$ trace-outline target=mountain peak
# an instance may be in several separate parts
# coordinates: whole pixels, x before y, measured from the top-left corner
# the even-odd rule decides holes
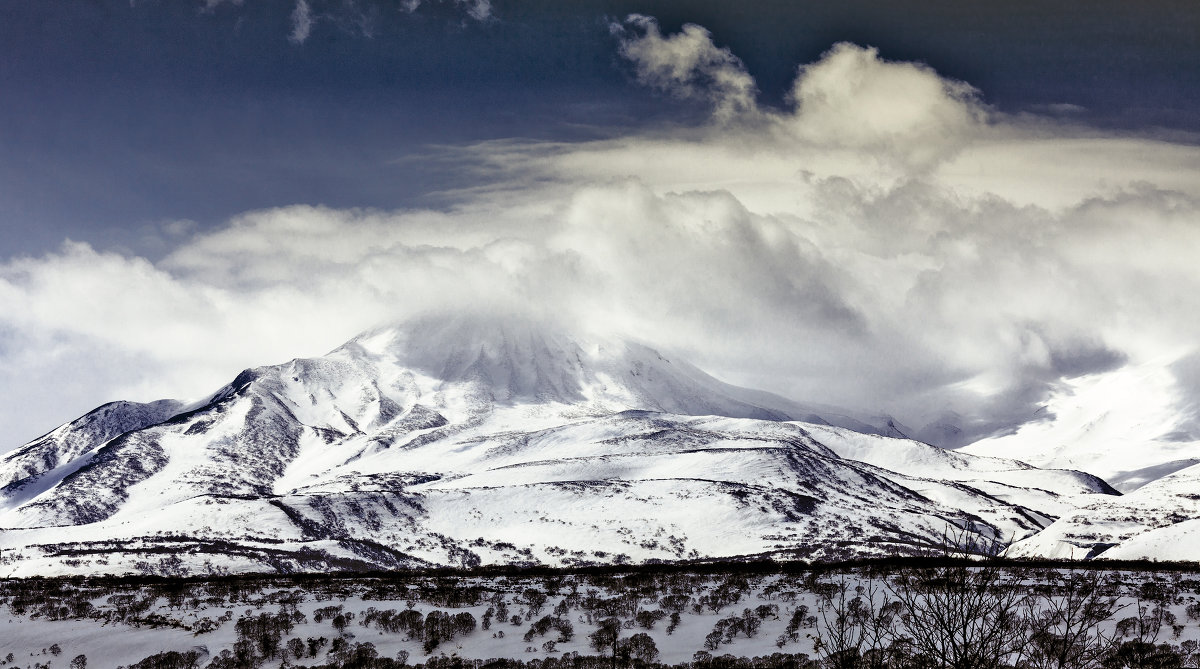
[[[730,385],[642,344],[609,337],[582,336],[552,321],[472,314],[426,317],[362,334],[325,356],[248,369],[200,406],[120,404],[72,424],[0,463],[0,548],[25,555],[11,572],[153,570],[144,556],[161,552],[185,556],[188,570],[212,569],[209,559],[235,569],[319,570],[539,561],[548,564],[583,564],[625,553],[640,561],[761,554],[826,559],[908,549],[914,540],[934,540],[951,524],[983,537],[1025,538],[1071,508],[1067,499],[1105,493],[1099,482],[1078,474],[1035,470],[1021,463],[951,454],[918,442],[863,434],[832,425],[855,422],[837,413],[817,414],[783,398]],[[67,545],[99,558],[66,558]],[[894,424],[882,424],[870,432],[898,431]],[[600,515],[621,520],[597,525]],[[847,549],[846,535],[862,539]]]
[[[689,415],[710,415],[777,420],[814,419],[819,412],[774,395],[726,384],[686,362],[631,339],[574,331],[555,320],[520,315],[472,313],[431,315],[373,330],[353,339],[332,354],[413,371],[434,381],[439,391],[468,387],[498,405],[545,404],[584,405],[603,411],[646,410]],[[875,432],[887,428],[874,428],[831,411],[832,423]]]
[[[425,317],[375,330],[356,337],[340,349],[398,364],[444,383],[472,383],[486,387],[495,401],[503,403],[552,401],[570,403],[586,401],[585,388],[596,381],[592,363],[609,354],[601,345],[567,333],[562,327],[549,321],[510,315],[443,314]],[[619,344],[609,342],[608,347],[616,348]]]

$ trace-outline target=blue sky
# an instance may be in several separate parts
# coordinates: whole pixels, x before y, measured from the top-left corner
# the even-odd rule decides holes
[[[323,353],[363,329],[432,309],[530,308],[580,327],[614,329],[684,355],[722,378],[808,401],[894,415],[916,436],[952,446],[1045,418],[1037,409],[1079,379],[1129,367],[1158,369],[1173,434],[1200,435],[1200,271],[1200,5],[1194,2],[695,2],[468,0],[11,0],[0,9],[0,451],[16,445],[109,399],[200,398],[248,367]]]
[[[474,20],[463,5],[443,0],[405,12],[398,1],[310,1],[315,22],[302,44],[290,39],[295,0],[226,0],[208,5],[198,0],[66,0],[55,2],[16,0],[0,9],[0,255],[52,250],[66,237],[156,254],[144,228],[183,218],[209,227],[248,209],[299,203],[388,208],[440,203],[428,193],[462,183],[461,175],[403,159],[430,145],[509,137],[576,139],[668,122],[693,123],[698,110],[638,86],[616,54],[608,22],[634,12],[655,16],[668,33],[687,21],[702,25],[746,64],[767,104],[780,104],[799,64],[812,61],[839,40],[875,46],[889,59],[926,62],[944,75],[972,83],[996,109],[1012,113],[1069,104],[1096,127],[1200,131],[1200,11],[1194,2],[885,2],[807,3],[801,2],[495,1],[486,20]]]

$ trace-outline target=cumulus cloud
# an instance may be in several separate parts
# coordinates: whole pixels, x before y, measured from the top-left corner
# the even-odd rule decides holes
[[[785,140],[798,140],[813,146],[847,149],[912,168],[926,169],[953,155],[966,142],[978,134],[987,121],[987,109],[980,101],[979,92],[968,84],[939,76],[932,68],[920,63],[887,61],[879,56],[878,49],[838,42],[815,63],[801,66],[788,97],[790,108],[775,110],[760,109],[756,102],[757,85],[740,60],[726,48],[716,47],[708,30],[693,24],[685,24],[679,33],[664,36],[654,18],[635,14],[610,29],[620,37],[619,53],[634,65],[638,82],[683,97],[705,99],[712,104],[715,119],[725,124],[735,119],[751,123],[769,122]]]
[[[681,137],[662,132],[571,144],[505,141],[455,149],[454,159],[477,170],[480,186],[461,192],[449,210],[388,212],[297,206],[245,213],[216,231],[175,230],[171,252],[156,262],[68,242],[56,254],[0,262],[0,422],[25,439],[110,398],[198,397],[227,381],[241,368],[323,353],[367,327],[434,308],[535,309],[585,328],[616,330],[685,356],[726,380],[868,413],[892,414],[915,436],[952,446],[1038,419],[1041,403],[1076,379],[1135,365],[1157,365],[1178,380],[1182,413],[1200,406],[1195,377],[1200,306],[1200,148],[1015,118],[989,118],[969,85],[942,79],[925,65],[888,62],[872,50],[841,44],[798,72],[794,109],[763,112],[750,124],[737,116]],[[745,73],[735,58],[710,54],[702,30],[670,47],[651,22],[626,23],[626,39],[708,57],[644,58],[665,82],[694,82],[695,63]]]
[[[712,102],[717,119],[728,120],[737,115],[754,112],[757,108],[755,98],[757,90],[754,79],[749,75],[741,61],[727,49],[715,46],[708,30],[694,24],[685,24],[681,32],[670,36],[663,36],[656,19],[633,13],[622,23],[613,23],[610,30],[620,38],[620,54],[635,65],[638,80],[644,84],[681,97],[700,97]]]
[[[782,121],[789,129],[809,142],[880,152],[918,166],[932,165],[955,150],[984,123],[986,115],[977,90],[967,84],[942,77],[929,67],[918,63],[892,62],[881,59],[877,49],[839,42],[816,63],[801,67],[791,93],[795,111]]]

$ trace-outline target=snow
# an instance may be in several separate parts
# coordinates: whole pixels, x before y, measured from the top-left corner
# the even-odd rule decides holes
[[[89,666],[109,668],[129,664],[156,652],[198,650],[203,662],[234,646],[236,621],[244,617],[295,610],[303,617],[283,639],[343,638],[351,643],[372,642],[381,656],[393,657],[404,650],[413,665],[431,656],[454,655],[465,658],[539,658],[571,652],[594,656],[587,638],[604,616],[576,604],[564,615],[573,625],[574,637],[548,652],[541,645],[555,633],[525,641],[523,636],[533,620],[551,613],[569,592],[594,593],[600,598],[625,597],[640,610],[660,609],[659,597],[669,594],[666,582],[660,581],[647,593],[645,575],[638,576],[633,591],[620,587],[621,573],[594,579],[578,574],[561,577],[557,594],[549,594],[546,580],[534,577],[483,578],[475,577],[450,579],[456,586],[482,586],[485,600],[501,594],[518,622],[494,620],[487,631],[480,626],[425,653],[420,642],[404,632],[392,633],[361,624],[368,609],[401,611],[410,608],[424,616],[434,610],[469,613],[480,623],[491,604],[486,601],[454,607],[429,602],[416,587],[432,585],[415,577],[409,581],[364,579],[324,580],[296,585],[285,582],[245,581],[233,598],[206,583],[195,583],[175,605],[148,588],[126,583],[96,594],[90,601],[101,616],[114,612],[109,594],[127,594],[150,600],[143,616],[158,615],[170,624],[164,626],[138,625],[116,620],[104,624],[97,618],[49,619],[0,607],[0,657],[13,652],[16,667],[30,667],[35,662],[48,662],[51,667],[65,667],[75,655],[86,654]],[[777,652],[814,654],[812,637],[827,626],[820,602],[806,576],[830,585],[844,578],[850,588],[873,585],[880,593],[877,605],[887,590],[887,583],[854,571],[841,573],[747,576],[748,589],[735,601],[717,612],[685,606],[677,629],[667,635],[668,620],[661,620],[648,629],[627,626],[620,631],[622,638],[644,632],[652,638],[664,663],[688,662],[719,620],[762,605],[779,607],[776,615],[766,615],[755,637],[740,633],[714,651],[713,655],[762,656]],[[1111,634],[1117,619],[1131,614],[1142,584],[1156,580],[1169,592],[1181,584],[1169,575],[1140,572],[1114,572],[1107,574],[1119,597],[1115,614],[1103,627]],[[725,581],[721,575],[682,574],[681,584],[693,605]],[[797,640],[776,645],[792,613],[803,605],[815,624],[800,628]],[[1197,600],[1185,585],[1166,604],[1178,621],[1186,620],[1186,609]],[[535,615],[522,605],[518,596],[529,587],[549,595],[542,610]],[[333,615],[317,620],[317,610],[332,607],[354,618],[340,631],[333,624]],[[1176,642],[1197,637],[1195,626],[1185,626],[1180,636],[1164,624],[1160,641]],[[327,662],[329,643],[313,658],[300,661],[308,665]],[[1030,582],[1046,582],[1046,572],[1025,573]],[[211,631],[192,630],[204,619],[217,624]],[[53,643],[62,649],[57,658],[47,651]]]
[[[1008,551],[1015,557],[1034,556],[1083,558],[1097,556],[1102,559],[1146,559],[1195,561],[1200,554],[1200,534],[1196,533],[1194,520],[1200,517],[1200,466],[1194,466],[1166,476],[1121,497],[1095,497],[1072,512],[1064,515],[1038,535],[1015,544]]]
[[[758,555],[827,559],[905,552],[915,543],[938,543],[950,527],[964,528],[987,540],[1025,541],[1059,518],[1102,505],[1112,492],[1102,481],[1078,471],[1039,469],[1019,460],[950,452],[912,440],[854,431],[862,423],[835,412],[821,415],[776,396],[730,386],[640,343],[582,336],[527,319],[432,318],[364,334],[323,357],[251,369],[184,416],[133,427],[118,450],[102,428],[79,456],[55,469],[36,472],[0,494],[0,574],[99,573],[164,569],[236,572],[535,562],[551,565]],[[72,424],[57,431],[56,443],[82,435]],[[34,443],[27,458],[55,445]]]
[[[1194,417],[1169,366],[1173,360],[1155,360],[1144,363],[1127,365],[1118,369],[1068,380],[1045,403],[1042,420],[1027,423],[1011,434],[980,440],[956,451],[972,455],[1012,457],[1043,468],[1062,468],[1083,470],[1102,478],[1123,492],[1130,492],[1164,475],[1200,461],[1200,435],[1193,434]]]

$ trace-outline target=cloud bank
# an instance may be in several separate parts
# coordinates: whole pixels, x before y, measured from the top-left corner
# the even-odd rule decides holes
[[[1135,365],[1158,365],[1175,376],[1179,412],[1195,411],[1200,395],[1191,366],[1200,329],[1200,149],[1193,145],[1107,135],[1051,119],[1006,117],[987,108],[976,91],[921,64],[886,61],[873,49],[841,43],[799,71],[787,109],[764,108],[754,99],[755,84],[739,61],[698,26],[665,36],[651,19],[634,16],[616,33],[641,82],[712,106],[712,125],[568,144],[508,140],[459,148],[429,159],[453,160],[478,178],[478,187],[455,194],[456,205],[441,211],[376,211],[297,206],[245,213],[215,232],[192,233],[156,262],[68,241],[57,253],[0,263],[0,423],[8,427],[7,449],[101,402],[119,398],[197,397],[228,381],[241,368],[323,353],[365,328],[435,308],[535,309],[587,329],[616,330],[686,356],[725,380],[772,390],[797,399],[893,415],[915,436],[953,446],[1037,420],[1041,402],[1077,379]]]

